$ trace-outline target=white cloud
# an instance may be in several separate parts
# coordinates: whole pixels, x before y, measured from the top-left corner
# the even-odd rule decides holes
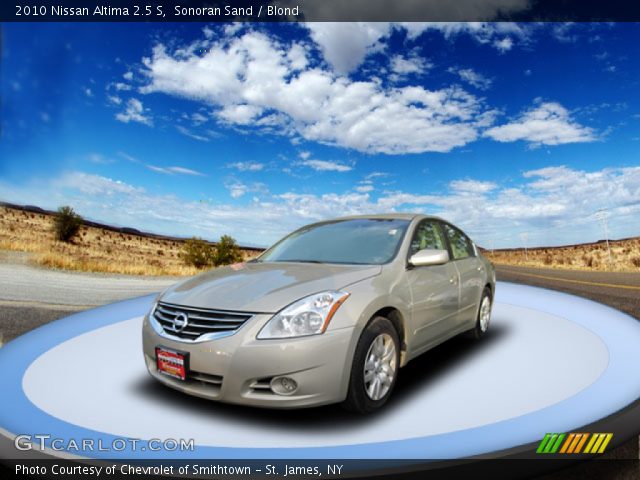
[[[258,116],[263,112],[262,108],[258,106],[245,104],[241,104],[237,105],[229,105],[224,107],[218,114],[219,118],[227,122],[232,124],[247,125],[255,121]]]
[[[287,54],[287,58],[292,70],[295,71],[304,70],[308,64],[307,53],[306,49],[303,45],[298,43],[294,43],[289,50]]]
[[[499,40],[494,40],[493,45],[499,52],[504,53],[512,49],[514,43],[511,37],[505,37]]]
[[[97,195],[95,196],[112,197],[118,195],[122,195],[141,194],[145,192],[143,188],[130,185],[123,182],[106,177],[79,172],[71,172],[62,175],[61,177],[57,178],[52,181],[52,186],[56,188],[65,189],[70,189],[89,196]]]
[[[191,115],[191,119],[193,123],[197,126],[202,124],[208,121],[208,118],[204,115],[198,112],[196,112]]]
[[[458,68],[452,67],[447,70],[451,73],[458,75],[462,80],[471,85],[479,89],[484,90],[488,89],[492,84],[492,80],[489,78],[477,72],[470,68]]]
[[[390,33],[390,24],[382,22],[369,23],[349,22],[312,22],[304,25],[309,29],[311,37],[320,48],[326,61],[333,67],[334,71],[340,74],[348,74],[359,66],[367,55],[377,49],[381,48],[379,41]]]
[[[572,119],[570,114],[561,104],[554,102],[545,102],[525,112],[518,118],[506,124],[488,129],[484,135],[500,142],[510,142],[522,140],[530,143],[534,146],[545,145],[556,145],[581,142],[590,142],[596,140],[596,134],[592,128],[583,126]]]
[[[177,125],[176,128],[178,131],[184,135],[196,140],[204,142],[207,142],[211,139],[207,137],[193,132],[189,129],[181,125]]]
[[[577,35],[573,32],[573,28],[574,28],[576,24],[572,22],[565,22],[563,23],[554,23],[552,29],[552,33],[556,40],[567,43],[575,43],[578,39]]]
[[[146,167],[153,171],[160,173],[171,175],[176,174],[194,176],[206,176],[202,173],[188,168],[177,166],[162,167],[154,165],[148,164],[147,163]]]
[[[321,160],[314,160],[311,159],[302,161],[296,163],[299,165],[305,166],[317,171],[324,171],[347,172],[353,169],[351,166],[347,165],[337,162]]]
[[[265,166],[263,163],[256,162],[252,162],[248,161],[249,162],[238,162],[232,163],[227,165],[228,168],[232,168],[244,172],[255,172],[262,171]]]
[[[128,81],[131,81],[133,78],[133,73],[130,71],[123,74],[123,78]]]
[[[128,91],[132,89],[133,88],[129,85],[122,82],[116,82],[118,83],[114,83],[113,86],[117,91]]]
[[[52,179],[34,180],[25,185],[0,180],[0,200],[52,208],[68,203],[85,217],[167,234],[176,234],[187,237],[195,235],[211,238],[212,234],[229,233],[243,243],[268,244],[303,224],[340,215],[403,211],[425,212],[439,215],[461,226],[481,245],[492,243],[495,247],[520,246],[519,232],[529,231],[529,245],[545,245],[591,241],[601,238],[601,230],[592,213],[601,208],[608,208],[610,233],[613,239],[637,235],[637,219],[640,214],[640,167],[610,168],[594,171],[582,171],[563,166],[553,166],[525,172],[518,186],[500,187],[488,182],[468,178],[451,182],[448,191],[437,195],[426,192],[387,191],[374,198],[370,192],[347,191],[342,193],[309,194],[291,191],[272,196],[264,184],[246,184],[233,180],[226,183],[232,198],[242,198],[249,192],[259,192],[261,197],[242,204],[185,200],[172,195],[159,195],[114,179],[80,172],[71,172]]]
[[[479,43],[492,46],[501,52],[510,49],[514,44],[514,38],[523,43],[528,41],[532,30],[537,27],[533,24],[506,22],[425,22],[427,23],[402,24],[413,38],[416,38],[426,31],[439,31],[448,39],[452,39],[458,36],[463,35],[469,36]]]
[[[367,184],[363,184],[356,187],[355,190],[360,193],[365,193],[372,192],[374,189],[373,185]]]
[[[83,91],[86,96],[90,98],[94,96],[93,92],[90,87],[89,89],[88,87],[86,88],[84,88]]]
[[[230,195],[233,199],[238,199],[242,197],[246,194],[250,192],[256,193],[268,193],[268,190],[265,184],[258,182],[251,184],[247,184],[235,179],[233,179],[225,183],[225,188],[229,191]]]
[[[421,22],[399,23],[377,22],[310,22],[305,24],[313,40],[319,47],[325,59],[337,74],[347,75],[357,69],[369,54],[379,51],[383,48],[383,40],[390,35],[393,30],[405,30],[410,40],[415,40],[426,31],[438,31],[448,39],[463,35],[469,36],[479,43],[492,46],[501,53],[508,51],[518,42],[526,44],[534,26],[509,22]],[[529,0],[518,0],[514,2],[508,1],[502,3],[512,5],[516,3],[525,3]],[[460,9],[458,1],[455,8]],[[392,7],[387,5],[385,11]]]
[[[154,47],[152,57],[143,59],[149,83],[140,90],[144,93],[159,92],[199,101],[217,108],[217,116],[221,122],[233,125],[262,126],[275,133],[293,136],[299,135],[305,139],[371,153],[403,154],[433,151],[446,152],[475,140],[478,135],[479,122],[485,120],[483,104],[479,99],[458,87],[430,91],[422,87],[384,88],[376,81],[354,81],[314,66],[294,73],[289,62],[287,48],[261,33],[250,31],[237,38],[219,40],[211,44],[205,54],[169,53],[164,45]]]
[[[116,114],[115,118],[120,121],[126,123],[132,122],[136,122],[151,126],[153,123],[150,117],[145,114],[145,110],[143,105],[141,101],[135,98],[128,99],[127,105],[125,111],[120,113]]]
[[[108,164],[113,163],[113,160],[105,157],[105,156],[99,153],[93,153],[87,154],[87,158],[90,162],[98,164]]]
[[[403,78],[411,74],[420,74],[424,73],[433,67],[433,64],[420,56],[417,51],[414,50],[407,55],[398,54],[391,57],[390,64],[390,68],[393,73],[393,79],[395,80]]]
[[[129,162],[143,166],[154,172],[170,175],[177,174],[193,176],[206,176],[205,174],[195,170],[184,167],[178,166],[172,166],[164,167],[151,164],[145,162],[125,152],[119,151],[118,155]]]
[[[423,73],[433,67],[433,64],[422,58],[415,50],[407,55],[394,55],[391,59],[391,71],[399,75],[406,75],[412,73]]]
[[[234,183],[227,185],[226,186],[230,193],[231,197],[235,199],[239,198],[243,196],[247,193],[247,186],[244,184],[240,182],[234,182]]]
[[[384,172],[371,172],[365,176],[366,180],[370,181],[375,178],[382,178],[387,177],[390,175],[388,173]]]
[[[119,105],[122,103],[122,99],[118,96],[114,95],[111,95],[106,98],[110,101],[109,102],[115,105]]]
[[[481,194],[487,193],[497,188],[497,186],[494,182],[484,181],[471,180],[455,180],[450,183],[450,188],[454,191],[462,193]]]

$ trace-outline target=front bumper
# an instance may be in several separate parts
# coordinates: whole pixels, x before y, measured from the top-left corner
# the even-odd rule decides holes
[[[271,315],[257,315],[231,336],[198,343],[178,341],[167,338],[159,333],[146,315],[143,324],[143,348],[146,365],[150,374],[165,385],[195,396],[224,402],[274,408],[292,408],[307,407],[340,402],[346,398],[348,384],[355,344],[353,327],[327,331],[323,334],[291,339],[257,340],[256,335]],[[189,371],[185,381],[166,376],[157,370],[155,349],[159,346],[189,354]],[[289,395],[278,395],[269,388],[271,379],[280,376],[286,376],[295,380],[298,386],[297,390]]]

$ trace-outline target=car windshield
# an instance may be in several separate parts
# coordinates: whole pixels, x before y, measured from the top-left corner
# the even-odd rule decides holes
[[[395,256],[409,224],[409,220],[397,219],[360,219],[340,220],[311,225],[294,232],[277,243],[256,260],[260,262],[297,262],[320,263],[363,264],[380,264],[387,263]]]

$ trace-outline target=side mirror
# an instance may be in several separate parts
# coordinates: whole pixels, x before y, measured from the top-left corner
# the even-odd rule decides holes
[[[409,258],[409,264],[413,266],[420,266],[439,265],[447,263],[449,260],[449,255],[447,250],[435,249],[424,249],[417,252]]]

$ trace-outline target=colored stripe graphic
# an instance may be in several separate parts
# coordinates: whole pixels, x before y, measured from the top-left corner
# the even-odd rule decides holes
[[[612,433],[593,433],[595,434],[577,432],[573,432],[568,434],[562,433],[547,433],[542,440],[537,448],[536,453],[549,454],[578,454],[582,453],[589,454],[599,454],[604,452],[613,435]]]
[[[610,441],[612,437],[612,433],[601,433],[597,434],[594,434],[593,437],[587,446],[584,453],[589,453],[593,454],[598,453],[603,453]]]
[[[538,453],[553,454],[557,452],[561,445],[564,438],[565,438],[566,434],[549,433],[545,435],[545,436],[538,447],[536,451]]]
[[[575,454],[581,453],[583,447],[589,435],[588,433],[583,433],[581,438],[574,451]]]
[[[569,446],[573,441],[576,435],[575,433],[570,433],[567,439],[563,445],[559,453],[563,454],[567,452]]]

